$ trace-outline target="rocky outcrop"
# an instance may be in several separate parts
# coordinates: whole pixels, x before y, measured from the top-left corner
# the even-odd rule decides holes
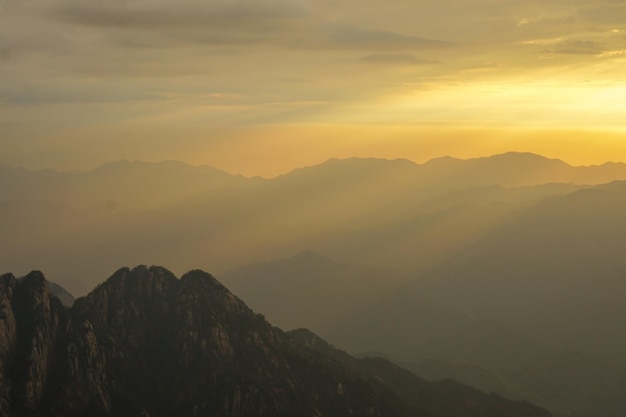
[[[279,329],[274,328],[259,315],[254,313],[209,274],[201,271],[192,271],[178,279],[165,269],[157,267],[139,267],[132,270],[121,269],[87,297],[77,300],[72,311],[72,319],[91,323],[105,357],[113,415],[188,416],[210,415],[240,417],[298,415],[314,410],[320,416],[367,415],[377,416],[410,415],[386,402],[351,387],[351,382],[338,379],[336,375],[319,369],[296,349]],[[343,396],[336,395],[337,386],[346,386]]]
[[[68,312],[56,297],[51,297],[43,273],[34,271],[18,281],[11,275],[4,275],[0,280],[0,373],[1,387],[0,409],[3,415],[29,416],[37,413],[47,401],[47,395],[51,386],[50,381],[55,378],[60,363],[58,359],[63,347],[63,336],[68,320]]]
[[[13,312],[12,302],[16,284],[17,281],[13,275],[8,274],[0,277],[0,416],[10,415],[11,409],[11,404],[12,380],[10,376],[12,361],[15,352],[17,337],[17,333],[15,316]]]
[[[147,416],[154,417],[185,416],[262,417],[295,416],[448,417],[429,408],[427,402],[410,404],[395,393],[391,386],[371,371],[358,371],[358,361],[343,353],[337,355],[327,348],[320,350],[274,327],[251,310],[210,275],[201,271],[191,271],[179,279],[164,268],[141,266],[133,269],[123,268],[85,297],[78,299],[70,310],[64,308],[56,297],[51,296],[42,274],[35,271],[19,281],[10,275],[0,277],[0,416]],[[503,401],[502,406],[514,417],[528,417],[514,404]]]

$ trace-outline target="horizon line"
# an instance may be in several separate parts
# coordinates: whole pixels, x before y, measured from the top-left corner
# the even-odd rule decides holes
[[[137,164],[145,164],[156,165],[170,163],[182,164],[194,168],[208,168],[217,170],[229,175],[238,176],[248,179],[260,179],[269,180],[288,175],[298,170],[320,166],[333,161],[365,160],[386,161],[390,162],[399,161],[404,161],[409,162],[418,166],[422,166],[440,160],[471,161],[512,155],[537,157],[549,161],[561,162],[571,167],[598,167],[613,164],[626,164],[626,161],[620,161],[608,160],[601,163],[593,164],[585,164],[575,165],[561,158],[553,158],[539,153],[527,151],[508,151],[499,153],[465,158],[448,155],[443,155],[434,157],[420,162],[413,159],[400,157],[396,158],[390,158],[370,156],[359,156],[337,157],[333,156],[323,159],[318,162],[294,167],[277,174],[269,176],[259,174],[255,175],[247,175],[225,169],[215,165],[203,164],[196,164],[180,159],[147,160],[122,158],[107,161],[87,169],[62,169],[50,167],[36,168],[31,168],[24,166],[19,166],[0,160],[0,167],[4,166],[13,169],[24,170],[30,172],[41,172],[50,171],[61,174],[84,174],[93,172],[109,165],[122,163]]]

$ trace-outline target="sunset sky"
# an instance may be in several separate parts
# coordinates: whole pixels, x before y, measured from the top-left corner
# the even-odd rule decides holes
[[[105,0],[0,0],[0,162],[31,168],[88,169],[108,161],[125,158],[152,161],[176,159],[250,175],[273,175],[333,157],[370,156],[411,159],[420,162],[439,156],[475,157],[513,150],[535,152],[576,164],[593,164],[611,160],[626,160],[626,3],[622,0],[385,0]]]

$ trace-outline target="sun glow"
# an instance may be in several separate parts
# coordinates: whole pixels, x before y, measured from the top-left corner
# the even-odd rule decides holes
[[[388,98],[387,102],[379,106],[375,115],[370,115],[371,119],[384,122],[425,123],[464,126],[523,127],[572,129],[577,128],[616,131],[626,131],[626,126],[623,122],[626,111],[626,84],[585,82],[571,83],[554,82],[540,83],[523,83],[483,83],[418,90]]]

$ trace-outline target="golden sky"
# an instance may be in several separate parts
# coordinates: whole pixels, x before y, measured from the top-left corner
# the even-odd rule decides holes
[[[531,151],[579,165],[626,159],[626,3],[620,0],[385,0],[107,0],[0,0],[0,161],[30,168],[86,169],[114,159],[164,160],[177,159],[252,175],[274,175],[298,166],[316,163],[331,157],[370,156],[424,160],[439,156],[473,157],[508,151]]]

